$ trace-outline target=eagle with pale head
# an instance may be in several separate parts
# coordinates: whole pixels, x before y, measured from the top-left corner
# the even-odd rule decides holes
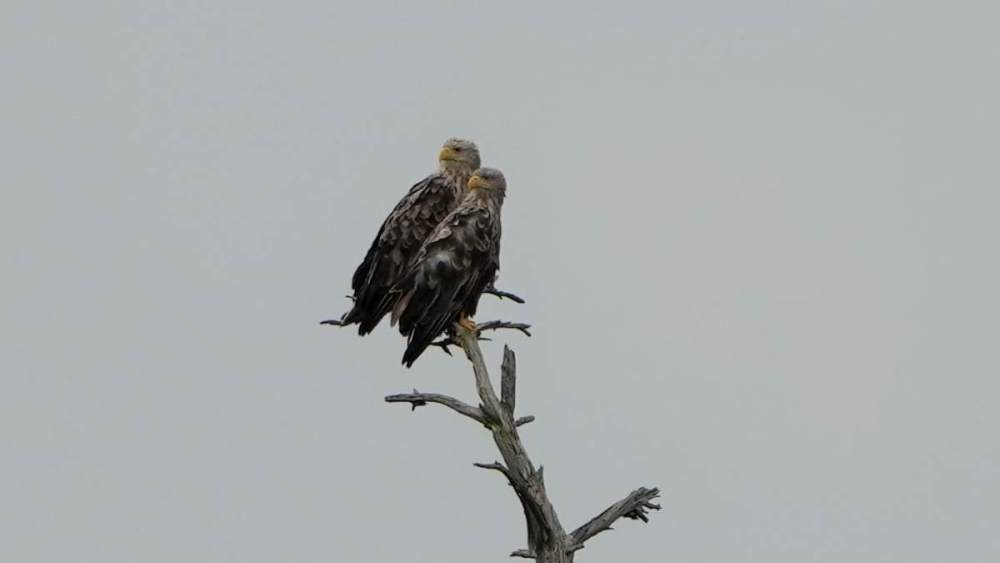
[[[480,164],[479,150],[473,142],[454,138],[445,142],[438,156],[439,169],[413,186],[399,202],[382,224],[363,260],[352,276],[353,307],[338,320],[326,322],[343,326],[357,324],[359,335],[366,335],[374,329],[388,311],[385,305],[391,301],[389,291],[406,271],[432,232],[464,199],[467,193],[469,179]]]

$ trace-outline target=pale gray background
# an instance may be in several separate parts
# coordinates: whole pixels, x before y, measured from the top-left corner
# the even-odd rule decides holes
[[[242,2],[17,2],[2,13],[0,284],[0,560],[14,562],[154,562],[499,561],[524,543],[521,511],[503,480],[470,465],[497,457],[485,432],[448,411],[384,405],[381,396],[418,387],[473,398],[467,364],[432,351],[409,372],[398,366],[402,342],[385,326],[367,340],[316,323],[344,311],[350,275],[386,212],[410,185],[433,168],[439,143],[453,134],[477,140],[487,162],[507,173],[502,286],[528,298],[525,307],[486,299],[480,319],[500,317],[537,323],[533,340],[507,333],[487,349],[493,363],[504,341],[519,352],[521,411],[539,417],[523,434],[567,526],[572,528],[639,484],[662,487],[664,510],[646,527],[628,521],[587,545],[580,562],[993,562],[1000,556],[1000,481],[997,224],[998,12],[989,2],[808,2],[598,4]]]

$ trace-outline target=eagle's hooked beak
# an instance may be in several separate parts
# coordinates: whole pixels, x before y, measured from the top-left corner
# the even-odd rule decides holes
[[[487,182],[481,176],[475,175],[469,179],[468,184],[468,188],[471,190],[482,188],[487,186]]]
[[[457,160],[457,154],[455,150],[449,147],[443,147],[439,154],[439,161],[453,161]]]

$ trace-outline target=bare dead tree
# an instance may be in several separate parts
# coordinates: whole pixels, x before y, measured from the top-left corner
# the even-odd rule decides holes
[[[479,335],[484,328],[512,328],[526,332],[527,326],[514,323],[482,324],[477,332],[458,327],[454,336],[438,344],[447,351],[449,342],[461,346],[472,365],[480,405],[474,406],[447,395],[414,392],[387,396],[385,400],[390,403],[410,403],[412,410],[430,403],[442,405],[481,424],[490,432],[504,462],[474,463],[476,467],[497,471],[506,478],[522,505],[527,526],[527,547],[512,552],[510,556],[534,559],[540,563],[572,563],[576,551],[584,547],[586,541],[604,531],[612,529],[611,525],[621,517],[648,522],[648,511],[661,509],[653,501],[659,494],[659,489],[640,487],[573,531],[566,533],[546,492],[542,467],[535,468],[519,438],[518,427],[534,420],[531,416],[515,418],[516,362],[514,352],[505,346],[501,370],[501,394],[498,398],[491,381],[478,343]]]

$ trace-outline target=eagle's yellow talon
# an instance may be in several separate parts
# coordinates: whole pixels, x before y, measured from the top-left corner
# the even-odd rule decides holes
[[[463,316],[458,320],[458,324],[464,328],[472,332],[477,332],[477,326],[475,322],[471,318]]]

